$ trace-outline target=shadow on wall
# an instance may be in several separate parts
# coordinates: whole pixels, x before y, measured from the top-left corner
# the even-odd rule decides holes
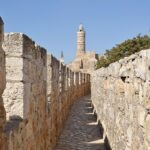
[[[100,122],[99,120],[97,123],[97,115],[91,102],[91,98],[90,98],[85,101],[86,105],[84,106],[86,106],[85,111],[86,109],[86,116],[88,119],[88,127],[87,125],[88,131],[89,131],[93,130],[91,131],[93,132],[88,134],[91,135],[91,139],[89,135],[88,137],[89,138],[88,140],[89,144],[88,142],[89,146],[91,146],[92,149],[103,149],[107,150],[106,147],[106,146],[102,139],[103,139],[104,129],[101,123]],[[95,141],[94,143],[90,141]],[[90,124],[93,123],[95,124]],[[94,133],[95,130],[95,135]],[[95,137],[96,134],[97,136]],[[108,150],[110,150],[109,148]],[[97,131],[97,134],[96,133]]]
[[[107,135],[104,140],[105,145],[106,149],[107,150],[112,150],[112,148],[110,146],[109,141],[107,137]]]
[[[88,100],[86,101],[87,105],[86,103],[87,108],[86,108],[88,112],[88,113],[92,113],[91,116],[91,118],[95,119],[90,121],[96,122],[98,118],[97,119],[97,114],[95,110],[94,111],[94,106],[91,102],[91,100]],[[112,148],[111,147],[108,139],[107,136],[105,136],[104,141],[104,146],[103,144],[98,146],[100,146],[100,148],[105,147],[106,150],[112,150]],[[100,134],[99,135],[101,140],[103,138],[104,134],[104,129],[102,123],[101,124],[100,120],[98,120],[98,125],[95,125],[99,127],[98,128]]]
[[[106,150],[112,150],[111,146],[110,145],[109,141],[107,137],[107,134],[104,139],[104,143]],[[100,133],[102,137],[101,138],[105,137],[104,136],[104,130],[103,126],[100,121],[99,119],[98,121],[98,125]],[[97,116],[97,115],[96,114],[96,116]]]
[[[16,115],[12,115],[14,116],[10,116],[9,120],[6,122],[5,129],[4,129],[6,134],[9,135],[10,132],[18,129],[19,125],[23,120],[20,116]]]
[[[60,142],[59,140],[56,147],[56,150],[80,150],[78,149],[85,150],[106,150],[105,147],[104,142],[101,135],[101,132],[99,132],[98,124],[97,119],[94,115],[93,110],[91,103],[90,96],[85,96],[87,97],[84,97],[78,101],[75,102],[71,110],[70,115],[67,121],[64,129],[60,138]]]
[[[103,138],[104,133],[104,129],[101,123],[99,122],[101,121],[98,121],[98,125],[100,133],[102,137],[100,138]]]
[[[107,137],[107,134],[104,139],[104,143],[106,150],[112,150],[111,146],[110,145],[109,141]],[[99,130],[101,137],[102,139],[104,135],[104,129],[102,123],[101,124],[100,120],[98,120],[98,124]],[[97,116],[97,115],[96,111],[94,111],[94,115],[96,119],[98,119]],[[94,106],[92,103],[91,105],[93,109],[94,110]]]

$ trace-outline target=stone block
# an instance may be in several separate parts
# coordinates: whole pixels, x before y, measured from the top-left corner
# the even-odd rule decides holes
[[[19,33],[6,33],[4,37],[3,50],[4,48],[5,54],[8,58],[9,57],[22,57],[23,53],[23,34]]]
[[[9,81],[17,81],[15,82],[20,81],[24,80],[23,79],[23,70],[22,72],[23,68],[23,60],[19,58],[11,57],[6,57],[6,74],[7,72],[6,80]]]

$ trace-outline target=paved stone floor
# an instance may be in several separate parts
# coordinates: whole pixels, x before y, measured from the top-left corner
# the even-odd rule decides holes
[[[75,102],[70,113],[70,115],[66,123],[59,140],[58,141],[55,150],[105,150],[103,140],[101,139],[102,135],[100,133],[100,129],[97,125],[96,117],[94,115],[92,110],[90,96],[86,96]]]

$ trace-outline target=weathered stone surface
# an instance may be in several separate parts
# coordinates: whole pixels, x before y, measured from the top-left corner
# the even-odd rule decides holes
[[[53,150],[55,146],[57,140],[60,134],[71,107],[74,101],[80,97],[85,95],[90,92],[90,74],[77,73],[73,72],[68,68],[64,65],[59,62],[56,58],[51,55],[47,55],[45,49],[35,44],[35,42],[25,35],[20,33],[6,33],[4,40],[3,47],[6,54],[6,82],[7,80],[6,88],[3,94],[5,108],[6,108],[7,119],[7,123],[5,129],[7,134],[8,144],[9,150],[29,150],[27,149],[40,150],[42,149],[47,150]],[[5,85],[2,78],[1,82]],[[2,71],[3,75],[5,75],[3,69]]]
[[[87,75],[81,73],[77,73],[73,72],[68,68],[64,65],[59,62],[56,58],[51,55],[47,55],[47,92],[48,108],[48,112],[47,117],[48,117],[47,121],[48,131],[49,136],[47,138],[47,143],[49,143],[49,148],[54,149],[54,146],[61,132],[64,125],[64,123],[67,117],[71,107],[75,100],[84,95],[88,94],[90,91],[90,77],[87,73]],[[79,80],[79,76],[83,76],[81,77],[79,82]],[[50,144],[49,142],[50,140],[51,142]]]
[[[3,95],[7,116],[7,120],[6,131],[8,135],[8,145],[10,150],[16,150],[37,149],[41,149],[45,147],[45,142],[44,140],[46,136],[46,126],[43,126],[46,120],[46,108],[47,104],[46,91],[46,50],[38,46],[29,38],[26,35],[18,33],[5,34],[5,39],[3,47],[6,52],[6,73],[7,71],[6,79],[7,83],[6,88]],[[11,47],[11,53],[9,48]]]
[[[5,35],[3,47],[6,54],[6,74],[7,72],[6,79],[7,81],[6,88],[3,95],[4,101],[5,106],[7,114],[7,118],[8,120],[10,116],[16,115],[14,116],[26,117],[28,112],[29,106],[29,101],[31,98],[32,94],[38,95],[41,91],[41,86],[39,81],[38,85],[39,83],[39,89],[38,90],[36,86],[36,82],[41,80],[42,78],[46,83],[46,67],[42,67],[46,64],[46,59],[45,50],[39,46],[38,46],[30,39],[25,35],[23,34],[17,33],[13,33],[7,34],[9,33],[5,34]]]
[[[15,82],[7,82],[6,85],[6,89],[5,89],[3,94],[4,104],[6,110],[7,116],[7,121],[9,118],[10,117],[14,115],[18,116],[23,117],[23,100],[24,90],[24,86],[22,82],[18,83],[20,82],[13,83]]]
[[[104,137],[107,136],[110,145],[113,150],[118,150],[122,149],[129,150],[150,150],[149,129],[150,125],[149,118],[150,101],[149,100],[150,94],[149,89],[150,91],[150,83],[149,76],[150,72],[149,68],[150,60],[150,50],[144,50],[131,56],[123,59],[110,65],[106,68],[102,68],[94,72],[91,77],[91,85],[92,99],[94,107],[99,119],[103,125],[105,132]]]

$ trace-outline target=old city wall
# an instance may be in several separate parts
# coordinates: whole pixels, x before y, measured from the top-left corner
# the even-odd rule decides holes
[[[31,97],[36,96],[34,93],[35,93],[39,96],[36,90],[37,90],[36,87],[38,87],[40,91],[43,88],[41,83],[46,82],[46,50],[37,45],[29,38],[25,35],[20,33],[11,33],[9,34],[5,34],[4,39],[3,48],[5,52],[6,58],[6,89],[4,90],[3,97],[7,116],[7,120],[11,119],[15,119],[26,118],[28,114],[29,110],[30,102]]]
[[[6,111],[7,120],[5,128],[8,138],[8,149],[13,150],[38,149],[42,149],[45,145],[46,130],[44,126],[46,119],[46,108],[47,104],[46,91],[46,50],[37,45],[29,38],[26,35],[18,33],[9,33],[11,34],[6,34],[4,39],[3,48],[5,52],[6,58],[6,87],[3,94],[4,104]]]
[[[148,150],[150,147],[150,50],[144,50],[140,52],[123,59],[110,65],[106,68],[102,68],[94,72],[91,77],[91,86],[92,99],[95,110],[99,121],[104,130],[104,135],[105,140],[110,147],[114,150],[119,150],[123,149],[128,150]]]
[[[56,58],[51,55],[48,55],[47,58],[47,85],[48,115],[48,119],[49,135],[47,139],[48,143],[51,145],[55,145],[56,142],[59,136],[69,112],[72,105],[74,101],[80,97],[81,97],[90,93],[90,76],[87,74],[80,73],[76,72],[72,72],[69,68],[59,62]],[[48,142],[50,141],[51,143]]]
[[[8,146],[1,149],[18,150],[28,150],[26,149],[41,150],[41,149],[48,150],[53,149],[63,127],[65,121],[67,117],[72,104],[78,98],[82,96],[87,95],[90,91],[90,75],[76,72],[72,72],[69,68],[62,64],[52,55],[48,55],[45,49],[35,44],[35,42],[25,35],[20,33],[8,33],[10,34],[5,34],[3,48],[5,52],[6,58],[4,59],[4,52],[0,48],[0,56],[3,56],[1,64],[0,71],[4,72],[0,76],[3,80],[0,80],[1,87],[0,91],[2,92],[4,90],[3,96],[4,102],[4,107],[3,105],[2,98],[0,102],[0,111],[2,112],[0,118],[3,126],[0,126],[0,139],[7,137],[7,144],[3,143],[1,145]],[[6,61],[6,89],[5,86],[5,69],[4,60]],[[5,125],[5,136],[2,136],[3,129],[4,123]],[[6,125],[5,122],[5,115],[7,119]],[[4,113],[6,108],[6,114]]]

